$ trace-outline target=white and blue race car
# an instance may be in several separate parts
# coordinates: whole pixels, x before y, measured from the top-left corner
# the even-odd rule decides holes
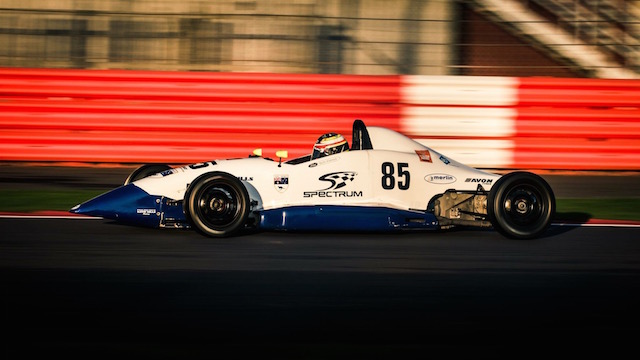
[[[134,171],[122,186],[74,207],[70,212],[109,219],[129,224],[155,227],[194,228],[205,235],[213,237],[231,236],[245,229],[312,231],[377,231],[423,229],[445,229],[457,226],[492,227],[507,237],[522,239],[538,237],[548,228],[555,211],[555,198],[552,190],[545,180],[532,173],[518,171],[501,176],[465,166],[397,132],[381,127],[367,127],[360,119],[353,122],[353,137],[350,150],[320,157],[313,154],[286,161],[286,151],[277,153],[278,161],[252,155],[247,158],[210,161],[174,168],[161,164],[146,164]]]

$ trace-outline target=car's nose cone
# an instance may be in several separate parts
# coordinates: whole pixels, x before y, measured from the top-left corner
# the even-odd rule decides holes
[[[124,222],[150,226],[157,226],[160,220],[160,197],[152,196],[133,184],[129,184],[115,189],[71,208],[70,211],[72,213],[115,220]]]

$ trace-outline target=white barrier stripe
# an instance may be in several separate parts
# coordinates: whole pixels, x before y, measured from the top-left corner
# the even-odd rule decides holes
[[[473,167],[486,168],[499,168],[512,167],[514,163],[514,154],[515,142],[511,140],[457,139],[433,139],[423,138],[414,140],[437,151],[442,154],[459,162]]]
[[[463,76],[431,76],[410,75],[401,77],[400,84],[401,102],[407,104],[442,105],[496,106],[514,106],[517,102],[518,79],[514,77]]]
[[[515,120],[518,112],[513,108],[502,108],[448,107],[420,106],[404,106],[401,111],[401,131],[409,135],[422,136],[490,137],[509,137],[515,135],[516,131]]]

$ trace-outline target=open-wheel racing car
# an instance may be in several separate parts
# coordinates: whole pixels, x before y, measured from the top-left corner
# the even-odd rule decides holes
[[[155,227],[194,228],[205,235],[213,237],[231,236],[244,229],[314,231],[375,231],[425,229],[445,229],[457,226],[492,227],[507,237],[521,239],[539,237],[548,227],[555,212],[555,198],[552,190],[545,180],[533,173],[517,171],[502,176],[475,169],[457,162],[397,132],[381,127],[368,127],[360,120],[354,120],[351,148],[341,135],[330,133],[321,137],[310,155],[286,161],[286,151],[277,153],[278,160],[271,160],[255,154],[246,158],[209,161],[175,168],[162,164],[146,164],[134,171],[122,186],[74,207],[71,212],[110,219],[129,224]]]

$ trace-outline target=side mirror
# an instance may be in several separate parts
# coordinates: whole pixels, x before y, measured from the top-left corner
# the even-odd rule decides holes
[[[281,167],[282,160],[284,157],[284,159],[288,158],[288,151],[284,150],[278,150],[280,151],[276,151],[276,155],[279,159],[279,163],[278,167]]]
[[[262,157],[262,148],[258,148],[253,151],[253,156],[260,157]]]

